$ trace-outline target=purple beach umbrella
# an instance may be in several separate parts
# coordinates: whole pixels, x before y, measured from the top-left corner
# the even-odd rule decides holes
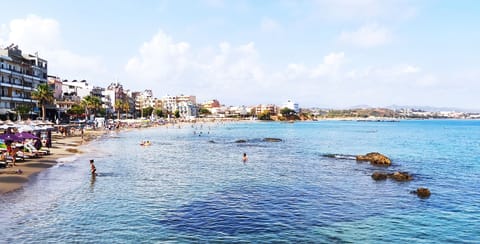
[[[29,139],[39,139],[39,138],[35,136],[30,133],[26,132],[21,132],[14,135],[16,136],[22,140]]]
[[[23,139],[19,137],[14,134],[0,134],[0,139],[1,139],[5,141],[15,141],[19,142],[23,140]]]

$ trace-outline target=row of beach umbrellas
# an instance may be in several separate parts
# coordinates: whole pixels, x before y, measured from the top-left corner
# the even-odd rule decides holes
[[[40,139],[30,133],[26,132],[20,132],[15,134],[11,133],[0,134],[0,139],[4,141],[14,141],[19,142],[23,141],[27,139]]]
[[[0,120],[0,130],[6,130],[9,128],[15,128],[20,132],[36,131],[40,130],[44,130],[53,129],[53,126],[55,124],[49,121],[30,120],[26,120],[15,122],[15,123],[9,120],[3,121]]]

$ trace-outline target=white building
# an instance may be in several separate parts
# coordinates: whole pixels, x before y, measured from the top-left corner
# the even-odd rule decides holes
[[[167,95],[162,98],[163,107],[165,110],[167,114],[172,115],[178,110],[180,114],[180,117],[189,119],[197,117],[198,113],[198,109],[196,103],[196,97],[194,96],[186,96],[182,95],[178,96],[171,96]]]
[[[293,102],[292,100],[288,100],[287,102],[283,103],[282,108],[288,108],[295,111],[295,113],[298,113],[300,111],[298,103]]]

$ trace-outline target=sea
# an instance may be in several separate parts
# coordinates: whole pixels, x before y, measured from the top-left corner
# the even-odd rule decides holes
[[[402,120],[398,122],[321,121],[288,123],[276,122],[242,122],[179,124],[120,132],[112,132],[82,148],[85,153],[61,159],[57,165],[40,173],[20,190],[0,196],[0,243],[480,243],[480,120]],[[391,167],[380,167],[355,161],[352,156],[377,151],[392,159]],[[392,180],[375,181],[371,178],[372,172],[409,172],[414,179],[405,183]],[[411,192],[420,187],[428,188],[431,192],[430,198],[420,198]],[[95,159],[98,176],[91,177],[89,159]],[[139,146],[143,140],[152,141],[151,146]],[[242,162],[244,152],[248,157],[248,161]]]

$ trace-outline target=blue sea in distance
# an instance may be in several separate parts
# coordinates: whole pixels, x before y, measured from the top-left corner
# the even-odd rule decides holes
[[[480,243],[480,120],[425,120],[421,121],[380,122],[330,121],[286,123],[267,122],[216,123],[161,127],[110,134],[82,149],[88,153],[64,159],[62,163],[39,174],[23,190],[0,196],[0,203],[3,208],[0,220],[2,243],[166,243],[248,242],[326,243]],[[323,157],[327,154],[363,154],[376,150],[390,157],[394,164],[388,168],[380,168],[353,160]],[[409,182],[375,181],[370,176],[375,171],[406,171],[412,173],[415,180]],[[418,187],[428,187],[432,193],[430,198],[422,199],[409,192]],[[95,159],[99,176],[92,178],[89,174],[89,158]],[[266,142],[261,140],[266,137],[281,138],[282,142]],[[154,143],[148,147],[139,146],[140,140],[149,140]],[[240,161],[244,152],[250,157],[247,163]],[[247,143],[234,143],[243,138]]]

